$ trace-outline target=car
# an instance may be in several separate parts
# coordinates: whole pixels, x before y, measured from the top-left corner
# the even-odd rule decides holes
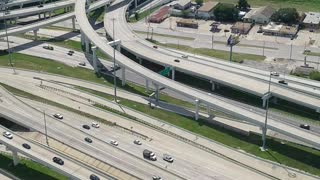
[[[155,175],[151,178],[154,180],[161,180],[163,179],[159,176]]]
[[[58,119],[63,119],[63,116],[61,114],[57,113],[52,116]]]
[[[3,131],[3,136],[9,139],[13,139],[13,135],[9,132],[5,131],[4,133]]]
[[[79,65],[84,66],[86,66],[86,63],[84,62],[80,62]]]
[[[100,179],[97,175],[93,174],[90,175],[90,180],[100,180]]]
[[[309,29],[309,32],[314,32],[314,29]]]
[[[180,62],[180,60],[179,59],[175,59],[174,62]]]
[[[92,122],[92,127],[99,128],[100,126],[98,123]]]
[[[42,47],[45,49],[49,50],[53,50],[55,49],[51,46],[47,44]]]
[[[89,143],[92,143],[93,142],[92,139],[91,139],[88,137],[87,136],[84,140]]]
[[[310,125],[306,124],[300,124],[300,128],[307,129],[305,130],[310,130]]]
[[[157,159],[157,158],[154,152],[151,151],[147,149],[146,148],[143,152],[143,157],[151,160],[156,161]]]
[[[111,140],[110,143],[111,144],[115,146],[118,146],[118,142],[114,140]]]
[[[188,57],[188,55],[183,55],[180,57],[187,59]]]
[[[279,73],[274,71],[273,70],[270,74],[270,75],[275,76],[279,76]]]
[[[72,56],[74,54],[69,51],[67,54],[70,56]]]
[[[306,53],[307,52],[311,52],[311,50],[309,49],[305,49],[304,52]]]
[[[31,149],[31,146],[29,144],[25,143],[23,143],[22,146],[27,149]]]
[[[262,33],[263,32],[262,29],[260,29],[256,32],[258,33]]]
[[[85,124],[85,125],[82,126],[83,128],[89,130],[90,128],[90,126]]]
[[[159,47],[155,45],[152,47],[156,49]]]
[[[286,85],[288,85],[288,83],[284,80],[279,80],[278,83]]]
[[[61,158],[57,157],[53,157],[53,162],[54,162],[60,165],[64,165],[64,162]]]
[[[134,144],[138,145],[142,145],[142,142],[139,140],[134,140]]]
[[[43,6],[43,4],[38,5],[39,8],[42,8]]]
[[[173,157],[167,154],[163,154],[163,160],[164,160],[171,163],[174,161]]]

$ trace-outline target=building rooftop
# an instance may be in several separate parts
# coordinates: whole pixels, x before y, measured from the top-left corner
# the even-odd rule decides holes
[[[250,23],[236,22],[231,28],[233,29],[246,30],[251,28],[252,24]]]
[[[174,5],[178,5],[177,4],[181,6],[185,6],[191,2],[191,0],[179,0],[175,2]]]
[[[319,24],[320,22],[320,13],[314,12],[309,12],[304,14],[306,14],[305,20],[304,18],[303,23],[312,24]]]
[[[265,16],[269,18],[276,12],[276,10],[270,6],[263,6],[265,7],[255,8],[257,9],[252,9],[246,14],[244,18],[249,19],[253,16],[259,15],[260,14]]]
[[[205,12],[209,12],[220,3],[218,2],[208,1],[210,2],[207,2],[201,6],[198,10],[198,11]]]

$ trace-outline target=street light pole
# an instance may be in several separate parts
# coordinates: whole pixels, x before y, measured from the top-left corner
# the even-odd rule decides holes
[[[45,110],[43,110],[44,119],[45,131],[46,143],[49,147],[48,137],[47,132],[46,120],[46,117]]]
[[[112,18],[113,24],[113,38],[114,44],[113,49],[114,47],[113,52],[113,63],[114,79],[114,99],[117,104],[117,91],[116,76],[116,70],[115,55],[116,48],[115,41],[115,33],[114,24],[115,18]]]
[[[265,120],[263,129],[262,140],[263,142],[261,150],[264,151],[266,151],[266,141],[267,125],[268,116],[269,100],[269,96],[266,100],[266,109]],[[270,71],[269,77],[268,92],[268,96],[270,95],[271,79],[272,74]]]
[[[289,60],[292,60],[292,48],[293,46],[291,42],[290,52],[290,56]]]
[[[214,37],[213,32],[212,33],[212,50],[213,48]]]
[[[15,71],[12,61],[12,57],[11,50],[10,46],[9,39],[7,31],[7,22],[5,18],[4,19],[4,25],[6,37],[7,45],[8,56],[9,60],[8,58],[9,63],[8,63],[12,68],[15,75]],[[4,7],[4,3],[3,5],[3,9],[2,7],[3,11],[3,18],[5,14],[5,11],[6,13],[8,7]]]

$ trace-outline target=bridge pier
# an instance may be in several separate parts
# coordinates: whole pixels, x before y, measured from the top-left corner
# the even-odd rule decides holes
[[[97,57],[96,53],[97,47],[95,46],[92,47],[93,57],[93,66],[94,70],[96,73],[99,72],[97,65]]]
[[[75,25],[75,17],[73,17],[72,20],[72,29],[74,32],[76,28]]]
[[[171,67],[172,75],[172,80],[175,80],[175,67]]]
[[[121,76],[122,80],[121,78],[122,84],[122,86],[125,86],[126,82],[125,72],[125,68],[123,65],[121,68],[121,72],[122,72]]]
[[[200,102],[197,98],[195,101],[195,120],[197,121],[199,118],[199,104]]]
[[[149,81],[150,80],[146,79],[146,92],[150,91],[149,90]]]
[[[33,29],[34,35],[34,40],[38,40],[37,34],[38,30],[39,29],[35,29],[34,31]]]
[[[135,7],[136,9],[138,5],[137,4],[137,0],[135,0]]]
[[[260,148],[261,151],[267,151],[267,149],[265,147],[266,138],[267,128],[261,127],[262,131],[262,136],[263,146],[261,147]]]
[[[215,91],[216,87],[215,81],[214,83],[211,79],[210,82],[212,86],[211,87],[211,91]]]
[[[212,117],[211,112],[211,106],[209,105],[207,105],[207,113],[210,119],[211,115]]]
[[[20,4],[20,9],[24,8],[23,7],[23,3]]]
[[[262,96],[263,103],[262,107],[263,105],[263,108],[265,108],[268,100],[272,97],[272,94],[268,92],[269,93],[267,93]]]
[[[156,102],[160,101],[159,100],[159,85],[158,84],[154,84],[155,88],[155,94]]]
[[[13,161],[13,165],[15,166],[19,164],[18,152],[17,151],[10,148],[11,147],[6,146],[6,150],[9,151],[13,152],[12,153]]]
[[[81,45],[84,46],[85,44],[85,36],[83,32],[81,31],[83,30],[80,30],[81,38]]]
[[[84,36],[85,40],[85,49],[86,53],[89,53],[90,49],[90,43],[88,37]]]
[[[143,62],[142,58],[141,58],[137,56],[136,59],[138,59],[140,65],[142,65],[142,60]]]
[[[49,11],[49,18],[53,17],[52,16],[52,11]]]

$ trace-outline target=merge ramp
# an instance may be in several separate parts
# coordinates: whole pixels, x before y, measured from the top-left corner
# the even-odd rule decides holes
[[[116,33],[116,37],[122,40],[121,46],[130,52],[139,56],[140,57],[156,63],[171,67],[175,67],[176,69],[198,77],[203,77],[214,81],[240,90],[261,97],[268,91],[268,82],[255,79],[241,75],[236,74],[217,68],[211,67],[197,63],[186,60],[180,59],[180,63],[174,62],[175,57],[168,55],[164,53],[159,53],[159,51],[153,48],[153,44],[143,41],[138,37],[130,31],[125,18],[125,13],[126,5],[120,9],[122,9],[121,13],[117,13],[117,10],[109,12],[110,17],[108,18],[105,14],[104,24],[106,30],[111,37],[113,36],[112,31],[112,22],[110,18],[116,17],[115,25],[117,30]],[[307,105],[307,107],[317,110],[320,109],[320,98],[318,97],[299,92],[280,85],[272,85],[272,92],[276,95],[281,94],[281,97],[285,97],[286,100],[297,103],[301,105]]]
[[[11,28],[7,30],[8,37],[9,36],[25,33],[30,31],[44,27],[73,18],[75,16],[74,12],[69,12],[71,13],[68,13],[54,17],[31,24],[30,24],[16,28]],[[101,0],[94,3],[92,3],[89,9],[92,10],[94,10],[103,6],[109,3],[110,2],[103,0]],[[5,31],[1,31],[0,33],[0,37],[4,37],[6,36],[6,32]]]
[[[264,116],[259,115],[249,111],[215,98],[207,94],[188,86],[182,84],[164,77],[134,62],[119,52],[115,51],[117,63],[123,66],[145,78],[151,80],[155,83],[161,86],[169,88],[174,91],[183,95],[190,98],[197,99],[202,103],[210,106],[214,108],[215,107],[231,114],[235,116],[254,123],[260,125],[264,125]],[[113,58],[113,48],[109,45],[105,43],[103,39],[95,32],[88,21],[85,10],[85,3],[80,0],[76,0],[75,10],[76,18],[78,19],[79,25],[83,33],[105,54]],[[275,121],[269,118],[268,128],[284,134],[291,137],[294,137],[301,141],[309,143],[314,146],[320,149],[320,137],[316,135],[307,132],[300,129],[292,128],[292,127]]]
[[[96,172],[92,172],[86,167],[60,154],[55,153],[51,150],[49,148],[45,148],[23,138],[19,135],[11,132],[13,135],[13,139],[8,139],[2,136],[0,138],[0,142],[10,148],[10,150],[14,150],[46,166],[51,168],[60,173],[72,179],[89,179],[90,175],[93,174],[97,174]],[[54,157],[60,157],[63,159],[64,163],[62,166],[55,163],[54,163],[52,159]],[[29,150],[22,147],[23,142],[24,143],[28,143],[31,147]],[[2,127],[0,127],[0,132],[8,131]],[[99,177],[102,178],[101,174]]]

